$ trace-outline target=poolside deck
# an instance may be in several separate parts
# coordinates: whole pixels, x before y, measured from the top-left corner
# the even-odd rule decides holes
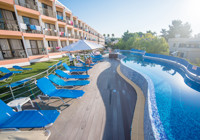
[[[114,140],[120,139],[121,140],[126,139],[130,139],[131,127],[132,120],[137,96],[134,89],[119,76],[116,70],[119,63],[120,62],[114,59],[105,58],[104,62],[101,62],[94,66],[93,69],[89,70],[90,79],[90,84],[86,86],[78,88],[84,90],[85,92],[84,96],[78,100],[74,100],[69,107],[63,105],[63,104],[60,100],[54,99],[50,100],[47,104],[40,103],[35,105],[42,109],[45,109],[50,107],[60,109],[62,112],[52,127],[50,127],[51,135],[49,140],[55,140],[53,139],[61,140],[65,139],[72,140],[95,140],[100,139],[109,140],[113,139]],[[66,98],[65,101],[69,101]],[[39,100],[33,101],[35,102]]]

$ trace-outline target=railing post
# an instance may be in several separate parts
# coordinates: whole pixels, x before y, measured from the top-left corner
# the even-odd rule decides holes
[[[9,85],[10,91],[12,95],[13,99],[15,99],[12,88],[11,87],[9,83]]]

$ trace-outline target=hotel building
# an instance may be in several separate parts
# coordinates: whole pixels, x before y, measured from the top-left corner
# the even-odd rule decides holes
[[[24,66],[34,62],[46,61],[52,58],[58,58],[63,56],[67,52],[58,52],[59,48],[61,48],[77,41],[83,39],[96,43],[104,45],[104,37],[86,23],[81,20],[76,16],[74,16],[70,10],[65,6],[56,0],[0,0],[0,67],[5,67],[10,68],[14,65]]]

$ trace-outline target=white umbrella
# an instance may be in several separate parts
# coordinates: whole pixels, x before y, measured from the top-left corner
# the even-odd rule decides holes
[[[59,49],[59,51],[69,51],[69,52],[73,51],[77,51],[92,50],[102,48],[105,46],[98,44],[94,43],[84,40],[79,40],[78,42],[68,45],[70,46],[66,46],[63,48]]]
[[[97,49],[102,48],[105,46],[94,43],[84,40],[79,40],[78,42],[68,45],[70,46],[66,46],[63,48],[59,49],[59,51],[67,51],[71,52],[76,51],[84,51]],[[87,70],[86,68],[86,72],[87,74]]]

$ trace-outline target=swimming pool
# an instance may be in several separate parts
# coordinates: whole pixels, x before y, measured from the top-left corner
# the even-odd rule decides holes
[[[154,116],[159,118],[162,124],[156,127],[163,127],[164,132],[158,130],[158,133],[164,133],[164,138],[172,140],[175,139],[182,139],[180,140],[187,139],[200,139],[200,84],[191,80],[186,76],[184,71],[178,65],[174,65],[162,61],[145,58],[143,56],[134,54],[130,52],[120,52],[127,57],[122,60],[122,64],[150,78],[152,82],[154,87],[154,91],[157,110],[159,116]],[[160,130],[162,129],[157,129]]]

